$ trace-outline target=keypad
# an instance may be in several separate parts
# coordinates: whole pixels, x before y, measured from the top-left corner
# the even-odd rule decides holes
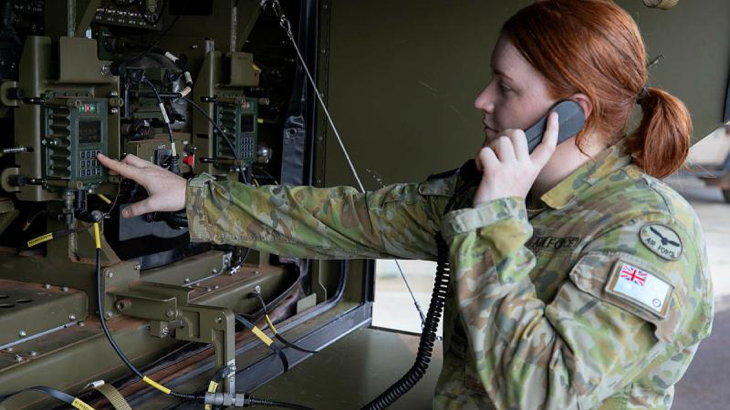
[[[241,142],[241,153],[242,159],[247,159],[254,158],[256,154],[256,150],[254,145],[255,143],[255,138],[249,137],[248,138],[244,137]]]
[[[97,154],[101,153],[101,150],[80,150],[79,167],[79,174],[80,178],[92,178],[97,177],[102,175],[102,166],[96,158]]]

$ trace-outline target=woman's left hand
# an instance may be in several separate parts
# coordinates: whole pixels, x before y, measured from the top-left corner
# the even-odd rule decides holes
[[[525,198],[532,187],[540,172],[554,153],[557,144],[559,125],[557,113],[552,113],[549,117],[543,139],[533,152],[529,154],[525,133],[521,130],[505,130],[502,135],[486,147],[482,148],[476,158],[477,167],[482,171],[482,178],[473,201],[473,206],[501,198],[514,197]]]

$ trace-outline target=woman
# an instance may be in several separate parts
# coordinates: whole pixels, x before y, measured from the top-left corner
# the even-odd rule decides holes
[[[276,253],[309,258],[436,258],[435,234],[441,231],[449,247],[453,282],[445,316],[444,364],[434,399],[435,408],[670,408],[674,384],[682,377],[701,340],[709,335],[713,313],[711,285],[702,233],[697,218],[685,200],[658,179],[674,172],[686,158],[691,127],[689,115],[680,101],[656,88],[646,89],[646,55],[638,28],[628,14],[608,0],[544,0],[527,7],[508,20],[492,56],[493,78],[474,103],[484,114],[485,145],[476,156],[482,182],[456,200],[456,210],[443,214],[448,200],[462,182],[457,174],[419,184],[399,184],[361,195],[351,188],[273,187],[255,188],[202,175],[189,182],[130,155],[120,163],[100,156],[101,163],[146,187],[151,197],[124,210],[127,217],[154,211],[187,210],[192,240],[249,246]],[[577,101],[586,113],[586,125],[577,136],[557,146],[557,115],[551,114],[543,143],[530,155],[523,130],[543,116],[561,98]],[[626,137],[628,119],[638,97],[644,115],[637,131]]]

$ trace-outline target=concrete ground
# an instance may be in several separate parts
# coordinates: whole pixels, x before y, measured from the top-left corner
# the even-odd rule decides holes
[[[702,182],[692,177],[672,177],[667,182],[689,201],[698,215],[704,230],[715,294],[716,312],[712,336],[704,341],[685,376],[676,387],[673,409],[721,409],[730,408],[730,337],[730,243],[730,205],[724,202],[720,190],[713,188],[706,188]],[[377,268],[376,299],[372,325],[420,333],[420,319],[398,271],[394,261],[378,261]],[[427,310],[433,285],[435,263],[420,261],[399,261],[424,314]]]

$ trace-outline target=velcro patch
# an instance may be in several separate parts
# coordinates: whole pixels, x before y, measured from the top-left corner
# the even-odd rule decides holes
[[[618,260],[613,269],[606,284],[605,291],[652,313],[661,318],[665,318],[673,288],[673,286],[663,279],[652,273],[622,261]]]

